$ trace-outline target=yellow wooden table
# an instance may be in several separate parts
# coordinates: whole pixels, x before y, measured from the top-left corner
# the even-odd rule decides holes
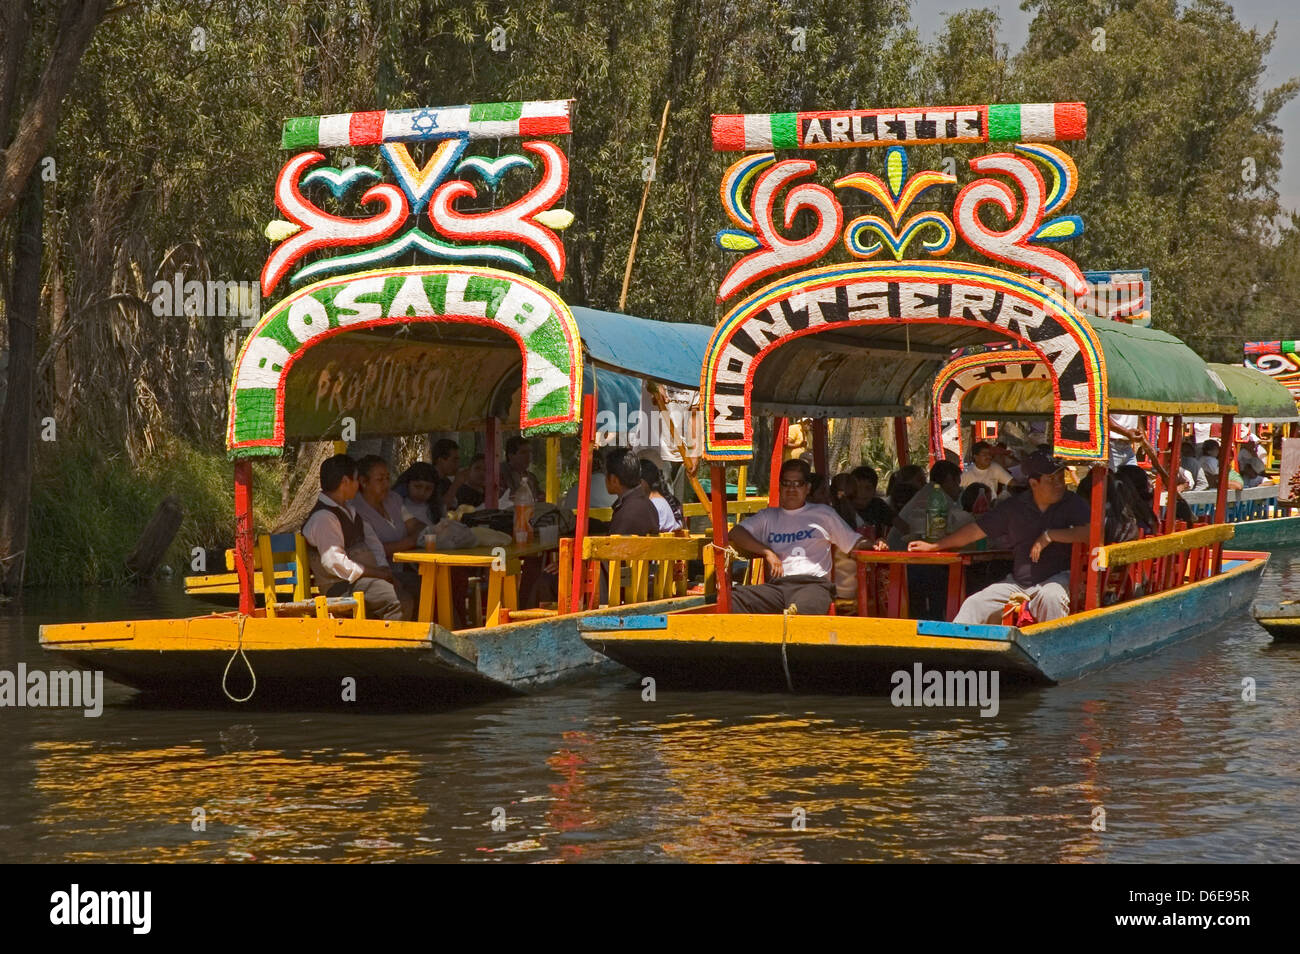
[[[557,548],[558,544],[545,544],[535,541],[525,544],[512,544],[504,546],[468,548],[451,551],[401,551],[392,555],[396,561],[416,564],[421,577],[421,589],[417,620],[421,622],[433,621],[436,608],[437,623],[447,629],[454,627],[451,581],[451,569],[456,568],[486,569],[488,573],[487,614],[485,625],[497,625],[501,620],[502,610],[518,609],[518,580],[521,558],[538,555]]]

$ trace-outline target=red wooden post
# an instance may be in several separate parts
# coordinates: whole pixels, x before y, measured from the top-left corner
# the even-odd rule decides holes
[[[1227,523],[1227,498],[1229,474],[1232,460],[1232,437],[1235,432],[1235,415],[1227,414],[1222,417],[1221,435],[1218,464],[1218,480],[1215,513],[1215,523]],[[1212,572],[1216,575],[1222,571],[1222,546],[1215,546]]]
[[[818,418],[813,420],[813,443],[814,471],[826,477],[828,483],[830,478],[828,471],[828,422],[826,418]]]
[[[1105,545],[1104,530],[1107,468],[1105,464],[1095,464],[1091,469],[1090,528],[1088,542],[1085,609],[1094,609],[1100,606],[1104,573],[1095,566],[1095,555],[1098,549]]]
[[[239,613],[251,616],[255,606],[253,575],[254,526],[253,522],[251,461],[242,458],[234,463],[235,564],[239,588]]]
[[[907,425],[907,417],[897,416],[894,419],[894,434],[899,468],[909,464],[909,443]]]
[[[583,594],[587,584],[587,567],[582,557],[583,543],[588,531],[590,492],[596,411],[596,394],[590,393],[582,395],[579,477],[576,523],[572,558],[573,562],[572,581],[569,612],[578,612],[582,604]]]
[[[490,509],[497,509],[499,502],[499,477],[501,466],[499,455],[500,450],[499,421],[494,417],[489,417],[486,422],[485,457],[486,468],[485,497],[485,508]]]
[[[770,463],[769,486],[769,506],[779,506],[779,479],[780,469],[783,462],[783,453],[788,434],[789,419],[785,417],[774,418],[774,440]]]
[[[730,613],[730,579],[728,574],[725,552],[728,546],[727,508],[725,465],[718,463],[713,463],[710,470],[712,517],[714,544],[715,578],[717,590],[717,613]],[[784,418],[780,429],[783,439],[784,431]]]
[[[1169,475],[1169,487],[1167,491],[1167,501],[1164,533],[1173,533],[1176,517],[1178,494],[1178,472],[1180,463],[1181,447],[1182,415],[1174,415],[1170,426],[1169,449],[1167,460],[1167,471]]]

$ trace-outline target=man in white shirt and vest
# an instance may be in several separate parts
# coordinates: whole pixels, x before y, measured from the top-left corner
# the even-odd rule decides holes
[[[737,587],[731,593],[731,613],[748,614],[780,613],[791,606],[796,607],[799,615],[824,615],[828,613],[835,595],[832,546],[845,553],[866,542],[831,506],[808,503],[810,467],[806,461],[791,458],[780,469],[779,507],[768,507],[741,521],[730,532],[729,541],[736,550],[764,559],[769,583]]]
[[[339,454],[325,460],[320,467],[321,494],[302,528],[316,585],[325,596],[346,596],[355,591],[364,592],[367,616],[391,620],[413,619],[414,598],[396,584],[381,544],[372,528],[357,514],[350,503],[359,488],[356,463],[347,455]]]

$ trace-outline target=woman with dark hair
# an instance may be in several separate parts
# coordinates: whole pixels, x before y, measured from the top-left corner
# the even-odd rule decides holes
[[[395,552],[415,548],[418,529],[412,519],[413,530],[408,528],[402,498],[391,490],[388,463],[379,455],[369,455],[358,461],[357,468],[360,491],[352,502],[356,512],[374,531],[383,547],[385,557],[390,559]]]
[[[395,492],[403,499],[403,510],[407,520],[414,520],[422,526],[434,526],[445,513],[445,509],[437,498],[438,474],[433,464],[422,461],[416,461],[399,478],[394,487]]]
[[[355,512],[373,531],[383,550],[382,557],[393,566],[393,573],[400,591],[418,595],[420,584],[418,572],[406,565],[392,563],[393,553],[415,549],[419,527],[416,520],[406,518],[402,498],[391,490],[389,465],[379,455],[367,455],[356,464],[360,491],[352,501]]]
[[[650,460],[642,459],[640,463],[640,475],[648,495],[658,514],[660,532],[669,532],[681,529],[686,525],[681,503],[672,493],[666,482],[660,469]]]
[[[1154,493],[1149,476],[1143,468],[1135,464],[1127,464],[1119,467],[1115,474],[1116,479],[1115,483],[1121,488],[1120,493],[1124,494],[1138,524],[1148,533],[1156,533],[1159,523],[1154,511]],[[1090,482],[1088,487],[1080,487],[1082,497],[1090,487]]]

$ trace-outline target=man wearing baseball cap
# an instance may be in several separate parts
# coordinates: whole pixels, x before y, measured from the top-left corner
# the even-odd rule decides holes
[[[1029,613],[1039,622],[1062,617],[1069,613],[1069,575],[1072,543],[1088,541],[1090,508],[1082,498],[1066,489],[1064,479],[1065,463],[1039,451],[1028,456],[1021,465],[1030,490],[1012,498],[937,542],[915,541],[909,544],[909,551],[953,551],[988,536],[1004,540],[1013,555],[1013,572],[1005,579],[967,597],[953,622],[968,624],[999,624],[1006,603],[1018,595],[1026,599]]]

